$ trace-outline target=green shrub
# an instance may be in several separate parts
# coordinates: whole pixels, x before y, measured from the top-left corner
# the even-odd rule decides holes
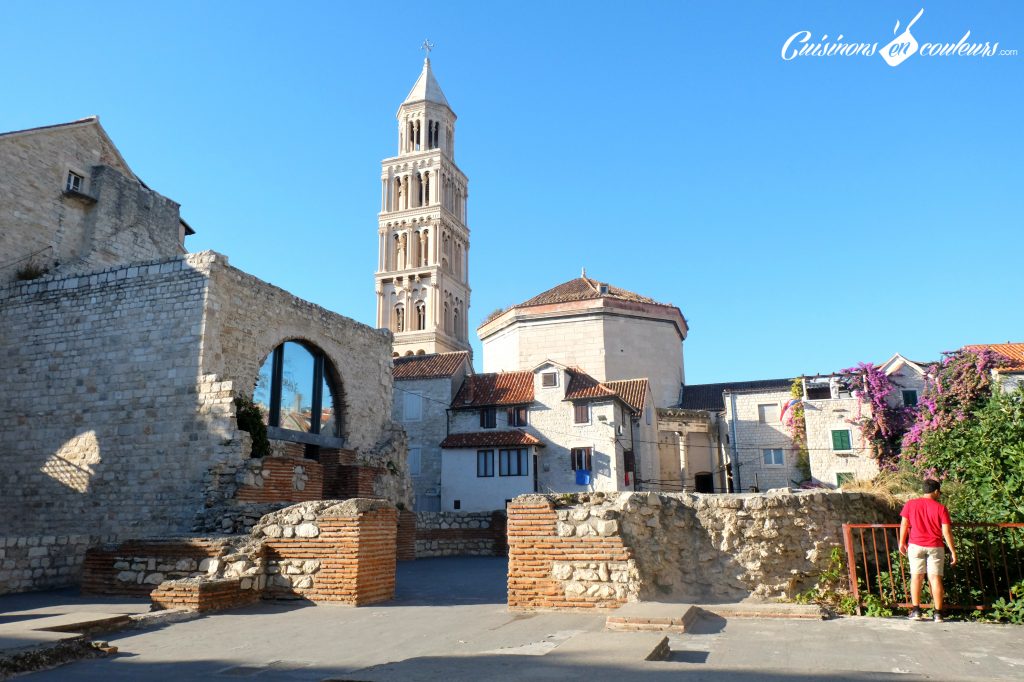
[[[235,397],[234,402],[236,409],[236,422],[239,429],[250,434],[252,442],[252,450],[250,456],[254,458],[261,458],[270,455],[270,444],[262,410],[249,396],[240,395]]]

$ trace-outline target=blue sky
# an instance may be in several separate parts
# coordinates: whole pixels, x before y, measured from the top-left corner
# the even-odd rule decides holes
[[[469,177],[471,330],[492,310],[519,302],[581,272],[679,306],[692,327],[685,345],[687,383],[783,377],[829,371],[899,353],[924,360],[966,343],[1024,341],[1024,236],[1024,133],[1024,4],[1013,2],[665,2],[451,3],[94,2],[72,8],[65,2],[5,2],[0,34],[0,130],[10,130],[98,115],[129,163],[150,186],[181,203],[183,216],[198,230],[188,247],[226,252],[233,264],[309,300],[372,325],[380,159],[396,153],[395,111],[420,72],[424,37],[434,41],[433,69],[459,119],[457,161]],[[892,69],[879,57],[781,59],[782,44],[798,30],[884,45],[924,6],[925,12],[912,30],[919,42],[995,41],[1018,56],[913,58]]]

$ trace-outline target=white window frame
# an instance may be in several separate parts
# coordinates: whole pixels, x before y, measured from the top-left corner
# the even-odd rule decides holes
[[[417,392],[406,391],[403,395],[403,422],[418,422],[423,420],[423,396]],[[413,405],[417,406],[415,410],[415,416],[410,416],[411,411],[409,407]]]
[[[783,448],[762,448],[762,462],[765,467],[781,467],[785,466],[785,453]],[[781,461],[775,463],[775,455],[778,454]],[[769,461],[769,453],[771,456],[772,461]]]
[[[84,175],[72,169],[68,169],[66,177],[65,191],[71,192],[84,193],[85,179]],[[73,179],[78,182],[73,183]],[[73,184],[77,184],[77,186],[73,186]]]
[[[541,388],[557,388],[559,384],[558,377],[558,371],[541,372]],[[547,376],[553,377],[553,383],[550,385],[546,385],[544,382]]]

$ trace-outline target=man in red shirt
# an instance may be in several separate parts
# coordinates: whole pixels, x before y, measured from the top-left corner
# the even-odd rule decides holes
[[[928,576],[934,603],[933,620],[942,623],[944,557],[943,538],[950,551],[950,566],[955,565],[957,561],[951,530],[951,523],[948,509],[937,501],[941,493],[939,481],[928,479],[923,484],[923,495],[907,502],[900,514],[902,518],[899,533],[899,551],[908,557],[910,565],[912,609],[909,616],[911,620],[923,620],[920,604],[921,592],[926,572]]]

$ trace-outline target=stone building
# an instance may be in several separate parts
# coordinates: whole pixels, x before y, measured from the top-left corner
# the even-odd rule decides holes
[[[655,404],[660,407],[677,405],[684,377],[683,343],[688,332],[687,322],[678,308],[588,277],[584,272],[582,276],[559,285],[486,320],[477,330],[482,341],[485,372],[530,370],[549,359],[567,366],[577,366],[600,381],[648,377]]]
[[[470,296],[468,265],[469,231],[467,224],[468,179],[455,163],[455,117],[426,59],[419,77],[398,111],[398,155],[382,161],[379,225],[379,260],[375,277],[377,301],[377,326],[394,332],[394,356],[470,350],[467,324]]]
[[[669,476],[665,476],[663,488],[697,492],[733,492],[789,486],[803,479],[796,465],[796,450],[781,417],[782,408],[790,398],[791,378],[740,382],[688,385],[683,387],[682,398],[677,407],[659,409],[659,438],[664,470],[673,459],[678,462],[679,477],[673,486]]]
[[[482,511],[504,508],[506,501],[524,493],[634,490],[642,479],[656,478],[658,469],[653,396],[647,379],[600,382],[580,369],[547,360],[526,371],[477,374],[467,377],[451,405],[450,433],[442,443],[442,510]]]
[[[816,482],[839,486],[848,481],[873,478],[879,471],[877,460],[853,421],[872,416],[870,405],[853,395],[837,374],[804,376],[804,411],[812,478]],[[892,405],[915,406],[926,381],[925,363],[912,362],[897,353],[879,366],[897,387],[889,399]]]
[[[409,356],[394,359],[394,378],[395,384],[393,413],[405,430],[408,438],[408,467],[414,491],[416,511],[429,512],[441,511],[441,486],[442,456],[441,443],[448,434],[448,409],[466,377],[472,374],[469,352],[464,351],[447,353]]]
[[[238,531],[263,508],[327,496],[375,495],[403,505],[411,504],[405,461],[405,434],[392,420],[391,334],[328,311],[230,266],[225,256],[211,252],[181,255],[183,229],[176,204],[151,191],[133,176],[95,119],[0,138],[0,148],[16,157],[15,179],[5,166],[0,235],[36,235],[30,247],[14,239],[15,255],[49,244],[55,254],[50,274],[0,284],[0,484],[0,513],[5,518],[0,593],[75,583],[86,548],[97,543],[210,529]],[[269,441],[264,445],[239,428],[238,395],[263,403]],[[81,174],[74,187],[64,186],[68,171]]]
[[[67,274],[91,271],[129,262],[170,258],[185,253],[184,240],[193,231],[180,217],[178,204],[147,187],[130,169],[95,116],[72,122],[0,134],[0,264],[0,284],[38,273]]]

